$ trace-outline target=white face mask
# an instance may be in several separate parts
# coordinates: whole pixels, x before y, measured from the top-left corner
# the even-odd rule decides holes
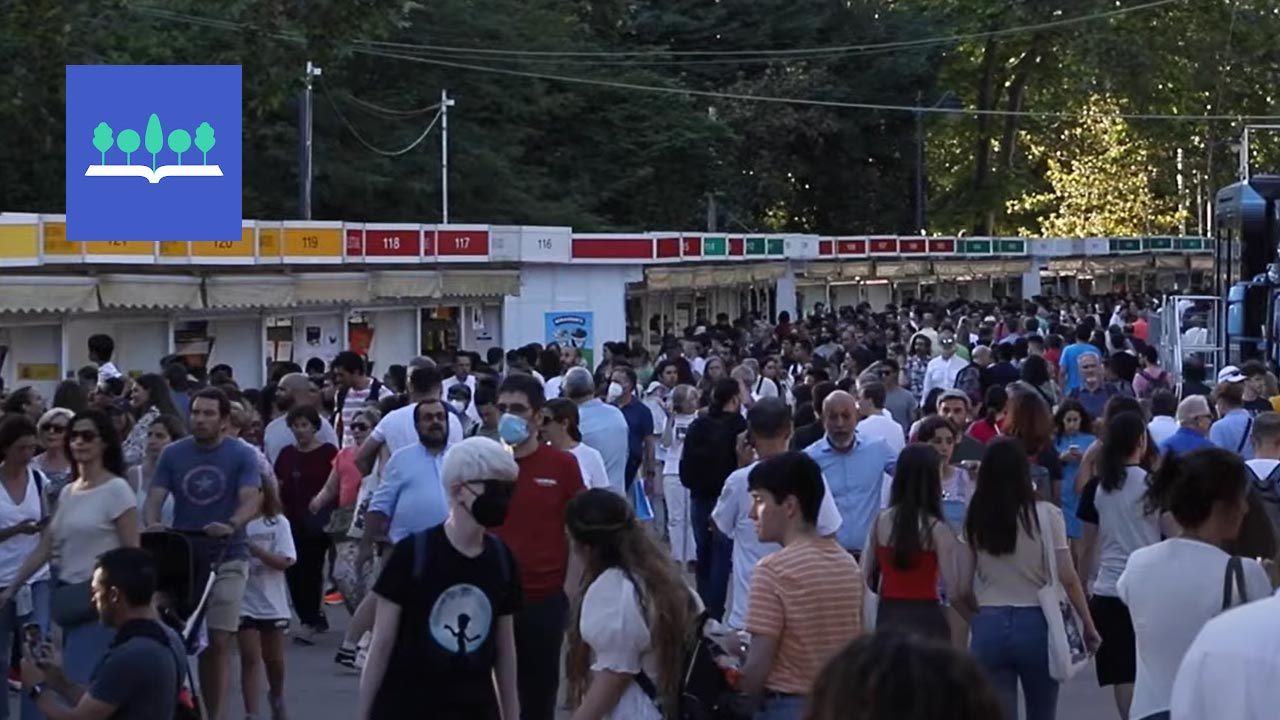
[[[467,406],[466,402],[458,399],[454,399],[449,401],[450,405],[452,405],[457,411],[461,412],[465,412]]]
[[[607,402],[612,403],[621,397],[624,391],[622,385],[616,382],[611,382],[608,388],[606,398]]]

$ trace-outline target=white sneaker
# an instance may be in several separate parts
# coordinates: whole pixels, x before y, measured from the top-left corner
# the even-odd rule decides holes
[[[365,666],[368,656],[369,648],[371,644],[372,637],[372,633],[368,631],[362,635],[357,645],[357,650],[355,660],[355,668],[362,671]]]

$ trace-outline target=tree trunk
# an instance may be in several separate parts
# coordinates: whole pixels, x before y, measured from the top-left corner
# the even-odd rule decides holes
[[[998,161],[998,168],[1007,175],[1013,172],[1020,116],[1016,114],[1022,110],[1027,87],[1034,70],[1041,64],[1044,54],[1038,49],[1043,37],[1038,34],[1031,38],[1030,47],[1016,61],[1011,71],[1011,76],[1006,93],[1007,99],[1005,108],[1010,114],[1003,116],[1003,128]],[[1002,191],[997,197],[992,198],[991,202],[985,203],[985,214],[981,234],[989,236],[995,232],[996,217],[1002,209],[1002,205],[1006,199]]]
[[[993,116],[980,113],[977,118],[974,176],[972,197],[981,205],[985,205],[985,196],[991,168],[991,148]],[[994,109],[997,68],[999,64],[999,44],[994,38],[987,38],[984,49],[976,105],[979,111]],[[979,218],[975,230],[979,234],[983,234],[982,229],[985,223]]]

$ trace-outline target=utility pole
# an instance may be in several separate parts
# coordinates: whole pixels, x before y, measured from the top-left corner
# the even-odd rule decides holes
[[[923,111],[920,109],[923,103],[923,91],[918,91],[916,97],[916,107],[914,111],[915,127],[915,155],[914,164],[915,170],[914,197],[914,225],[912,234],[923,234],[925,221],[924,198],[924,138]]]
[[[312,220],[311,202],[312,192],[312,111],[313,79],[322,75],[322,69],[308,60],[306,66],[304,81],[305,87],[300,120],[301,145],[299,174],[300,178],[300,201],[302,220]]]
[[[455,105],[455,100],[449,98],[447,90],[442,89],[441,94],[440,112],[441,128],[441,180],[442,202],[442,224],[449,224],[448,147],[448,109]]]

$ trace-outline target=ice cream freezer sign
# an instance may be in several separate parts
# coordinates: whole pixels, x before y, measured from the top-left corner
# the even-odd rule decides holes
[[[591,368],[595,367],[593,354],[594,340],[592,312],[546,312],[545,317],[546,333],[545,338],[546,344],[555,343],[561,347],[569,346],[577,349],[585,367]]]

